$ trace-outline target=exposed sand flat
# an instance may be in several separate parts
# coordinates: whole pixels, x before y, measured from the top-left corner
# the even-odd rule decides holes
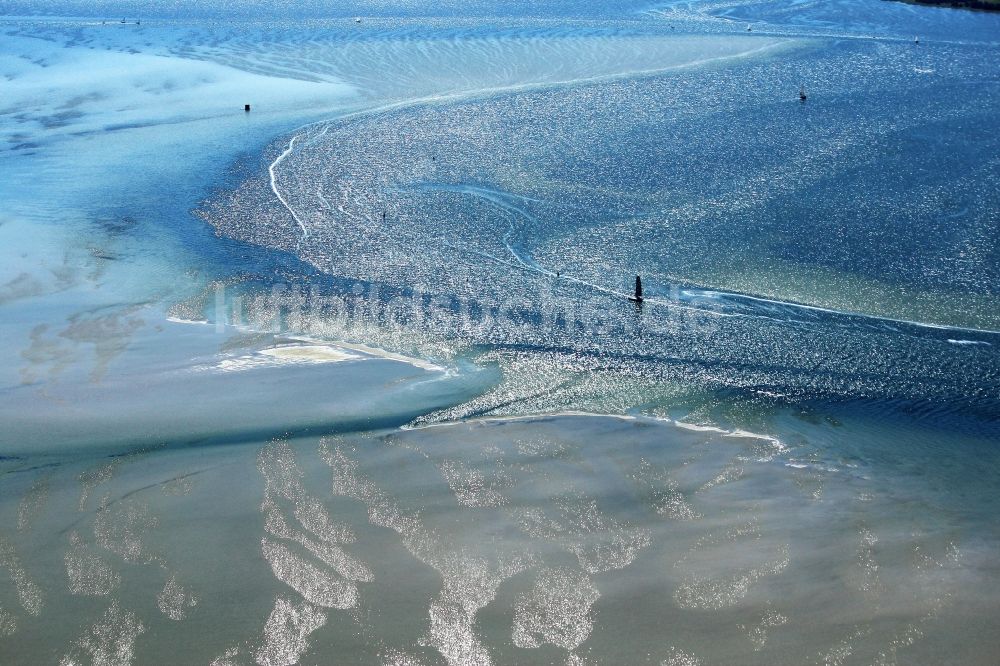
[[[263,350],[257,353],[277,359],[286,360],[294,362],[321,363],[329,363],[361,359],[358,355],[349,353],[328,345],[294,345],[277,347]]]
[[[0,59],[0,74],[9,82],[5,87],[4,108],[19,109],[18,122],[3,126],[0,136],[15,143],[28,130],[36,133],[32,142],[81,139],[93,134],[181,124],[208,119],[242,118],[244,103],[251,103],[252,113],[260,115],[294,112],[309,108],[325,108],[351,98],[356,92],[350,85],[334,81],[305,81],[251,73],[216,63],[150,54],[63,48],[18,36],[6,36],[8,53],[21,51],[25,56]],[[163,136],[172,137],[167,129]]]
[[[403,355],[387,351],[382,349],[361,344],[354,343],[338,342],[337,346],[354,350],[368,355],[409,364],[415,367],[430,371],[438,372],[445,371],[444,367],[438,365],[422,359]]]

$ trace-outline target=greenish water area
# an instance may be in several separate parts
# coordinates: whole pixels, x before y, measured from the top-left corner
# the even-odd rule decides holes
[[[1000,430],[1000,102],[1000,16],[899,3],[651,2],[351,2],[340,6],[177,3],[15,1],[0,4],[0,342],[0,664],[427,665],[991,664],[997,662]],[[641,274],[643,302],[628,300]]]

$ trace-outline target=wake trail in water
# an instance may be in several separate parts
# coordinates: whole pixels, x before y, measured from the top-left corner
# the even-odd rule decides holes
[[[297,134],[291,138],[287,147],[268,167],[270,187],[277,199],[290,214],[302,231],[302,235],[299,240],[296,247],[297,253],[302,243],[309,237],[309,230],[298,214],[281,193],[278,187],[276,169],[293,151],[296,142],[301,136]]]
[[[520,218],[531,224],[535,224],[539,222],[538,218],[522,208],[512,203],[512,199],[537,202],[539,200],[491,189],[468,185],[432,184],[419,185],[416,189],[426,191],[443,191],[467,194],[488,202],[500,209],[512,214],[512,219],[507,231],[502,239],[506,248],[521,266],[544,275],[555,277],[556,273],[541,266],[522,248],[515,243],[515,238],[518,228],[513,219]]]
[[[821,315],[864,320],[865,326],[884,332],[907,335],[900,326],[922,329],[952,331],[984,335],[1000,335],[1000,331],[973,329],[889,318],[863,313],[836,310],[822,307],[731,292],[690,287],[681,289],[671,284],[671,289],[676,292],[675,297],[668,300],[651,297],[644,298],[644,304],[679,308],[722,317],[741,317],[772,321],[784,324],[810,325],[816,323],[813,318],[807,321],[793,318],[800,314]],[[595,291],[620,298],[629,298],[631,294],[599,285],[577,277],[554,271],[541,265],[514,241],[519,228],[513,220],[503,238],[504,245],[517,263],[505,261],[489,253],[463,248],[458,249],[513,267],[587,287]],[[487,187],[459,184],[425,183],[401,189],[424,191],[440,191],[464,194],[486,201],[504,211],[522,219],[528,224],[541,224],[537,217],[512,201],[542,202],[536,199]],[[726,312],[714,307],[703,307],[682,304],[685,299],[691,301],[707,301],[706,305],[732,303],[757,309],[761,307],[779,310],[791,310],[789,318],[761,312]],[[951,344],[991,346],[990,342],[947,339]]]

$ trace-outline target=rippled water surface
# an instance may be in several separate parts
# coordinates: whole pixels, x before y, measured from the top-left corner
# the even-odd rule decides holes
[[[995,664],[997,657],[997,445],[1000,440],[1000,85],[1000,16],[890,2],[550,2],[264,4],[1,2],[0,211],[0,535],[0,662],[22,664],[421,664]],[[636,274],[643,276],[644,302],[629,302]]]

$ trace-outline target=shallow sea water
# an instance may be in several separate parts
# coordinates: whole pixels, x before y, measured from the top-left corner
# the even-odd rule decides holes
[[[998,16],[891,3],[838,2],[532,3],[352,3],[336,8],[180,3],[149,6],[139,26],[118,21],[134,7],[46,2],[1,4],[0,169],[0,337],[0,664],[105,664],[993,664],[997,659],[997,444],[1000,439],[1000,224]],[[640,309],[624,300],[639,272],[648,298]]]

